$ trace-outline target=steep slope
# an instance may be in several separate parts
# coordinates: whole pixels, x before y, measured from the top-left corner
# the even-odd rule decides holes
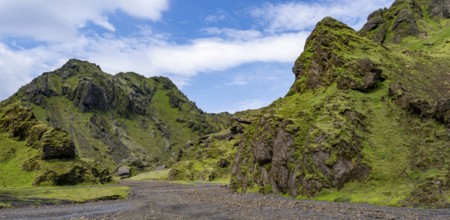
[[[449,1],[404,1],[398,0],[388,9],[378,11],[371,14],[365,27],[358,33],[342,23],[331,18],[326,18],[320,22],[307,40],[304,51],[296,62],[293,69],[296,79],[287,96],[264,108],[260,116],[250,124],[245,126],[233,164],[231,186],[238,191],[276,192],[303,198],[312,198],[323,200],[360,202],[384,205],[414,205],[449,206],[450,170],[450,107],[449,103],[450,93],[450,51],[446,37],[450,30],[449,20],[447,16]]]
[[[220,131],[229,125],[231,116],[227,114],[206,114],[184,96],[168,78],[160,77],[147,78],[134,73],[120,73],[114,76],[103,72],[99,66],[87,62],[76,60],[70,60],[58,70],[44,74],[22,88],[14,95],[0,104],[0,109],[5,115],[12,106],[22,109],[34,120],[33,124],[38,124],[64,133],[65,137],[72,147],[71,158],[78,158],[100,164],[111,172],[120,166],[125,165],[134,168],[156,167],[162,165],[171,166],[174,162],[180,147],[190,140],[199,138],[207,134]],[[18,137],[13,141],[27,140],[33,146],[36,139]],[[15,121],[11,126],[19,126]],[[18,135],[8,135],[12,139]],[[7,147],[1,144],[1,148]]]

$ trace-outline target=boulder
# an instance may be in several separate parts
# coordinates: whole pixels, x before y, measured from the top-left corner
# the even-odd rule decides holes
[[[117,173],[122,179],[126,178],[129,178],[131,176],[131,172],[129,167],[125,166],[121,166],[121,168],[120,166]]]
[[[67,132],[63,131],[59,129],[50,129],[42,135],[40,142],[41,155],[41,159],[45,160],[58,159],[71,159],[75,158],[75,146]]]

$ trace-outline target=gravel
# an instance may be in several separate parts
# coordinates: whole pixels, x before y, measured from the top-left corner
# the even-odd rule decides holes
[[[142,181],[124,181],[120,184],[130,186],[132,190],[128,200],[105,201],[82,204],[41,206],[35,207],[26,207],[0,210],[0,219],[425,219],[450,219],[450,209],[440,209],[432,210],[405,208],[372,206],[372,205],[310,201],[300,201],[273,195],[247,194],[232,193],[228,188],[215,185],[201,184],[191,185],[162,182]]]

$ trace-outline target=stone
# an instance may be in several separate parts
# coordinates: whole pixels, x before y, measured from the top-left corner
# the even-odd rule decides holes
[[[376,88],[377,88],[378,83],[384,81],[385,77],[382,74],[382,70],[378,66],[368,59],[359,60],[353,65],[347,68],[350,72],[338,79],[338,89],[350,89],[357,90],[363,92],[368,92]]]
[[[450,18],[450,0],[432,0],[430,5],[429,6],[428,10],[430,15],[435,17]]]
[[[107,94],[105,88],[89,80],[84,79],[80,81],[78,86],[74,92],[72,96],[72,100],[74,101],[74,105],[77,106],[80,111],[84,112],[92,110],[99,110],[106,111],[109,107]]]
[[[119,168],[117,173],[122,179],[126,178],[129,178],[131,175],[130,168],[126,166],[122,166],[120,167]]]
[[[229,166],[230,164],[230,163],[227,159],[223,158],[222,158],[217,162],[217,166],[221,168],[224,168]]]

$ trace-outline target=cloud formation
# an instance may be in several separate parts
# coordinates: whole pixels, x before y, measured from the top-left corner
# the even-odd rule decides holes
[[[114,33],[116,29],[110,18],[118,9],[132,17],[154,21],[161,20],[163,11],[169,10],[169,0],[96,0],[44,0],[40,1],[30,0],[12,0],[10,1],[0,1],[0,39],[4,39],[12,36],[27,39],[32,42],[33,46],[25,48],[12,44],[0,43],[0,101],[39,74],[59,67],[70,58],[82,59],[97,63],[106,71],[112,74],[123,71],[134,71],[147,76],[160,75],[171,76],[179,86],[185,85],[191,77],[203,73],[222,71],[248,63],[265,62],[292,63],[302,50],[306,38],[316,22],[326,16],[333,16],[346,22],[353,27],[357,27],[364,23],[368,13],[377,8],[388,6],[393,0],[374,1],[368,0],[357,1],[343,0],[334,1],[326,0],[317,3],[294,2],[277,4],[269,3],[252,9],[248,12],[254,20],[252,23],[263,22],[259,25],[241,29],[219,26],[221,21],[226,19],[228,12],[219,10],[214,16],[207,16],[204,20],[206,27],[198,30],[205,37],[196,37],[181,43],[171,40],[170,33],[154,33],[150,27],[144,25],[137,33],[125,36],[118,34],[101,34],[94,32],[84,33],[82,27],[92,23]],[[234,83],[238,85],[244,82],[237,79]]]
[[[302,2],[290,2],[278,4],[268,3],[261,7],[254,8],[251,12],[251,15],[260,20],[263,26],[267,26],[268,30],[277,32],[290,31],[298,31],[312,29],[315,25],[318,22],[326,16],[330,16],[342,21],[357,29],[361,28],[366,21],[366,18],[369,13],[373,12],[374,9],[387,7],[394,1],[390,0],[372,1],[374,0],[361,0],[357,1],[351,0],[322,0],[324,1]]]
[[[118,9],[132,16],[152,20],[157,20],[161,18],[162,12],[168,9],[169,5],[169,0],[89,0],[10,0],[10,1],[0,1],[0,36],[10,36],[29,37],[41,41],[62,41],[73,40],[77,35],[79,27],[84,27],[89,21],[110,31],[115,31],[115,26],[108,21],[108,14],[113,13]]]

